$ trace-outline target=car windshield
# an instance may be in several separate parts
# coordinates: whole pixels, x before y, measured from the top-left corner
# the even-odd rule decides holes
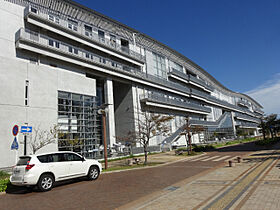
[[[20,157],[18,163],[17,161],[17,166],[27,165],[31,158],[31,157],[26,156],[24,157]]]

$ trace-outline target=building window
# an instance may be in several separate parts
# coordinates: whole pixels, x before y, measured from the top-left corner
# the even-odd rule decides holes
[[[49,14],[48,17],[49,20],[58,24],[59,24],[60,19],[59,21],[59,19],[60,18],[55,15],[51,14]]]
[[[37,13],[38,10],[36,8],[32,7],[31,7],[31,12],[38,14]]]
[[[166,65],[165,61],[165,57],[162,56],[158,54],[154,53],[153,54],[153,66],[156,77],[157,76],[161,78],[167,79],[165,78],[167,78]]]
[[[99,115],[97,115],[97,105],[95,96],[91,96],[80,94],[66,92],[62,91],[58,91],[58,122],[59,128],[58,143],[58,147],[60,151],[75,151],[88,158],[100,158],[100,153],[98,149],[101,144],[101,131]]]
[[[121,39],[121,50],[124,52],[129,53],[129,41],[124,39]]]
[[[175,62],[171,61],[170,63],[170,67],[173,68],[170,70],[176,70],[181,72],[185,72],[183,70],[183,66],[182,66],[179,64]]]
[[[99,39],[101,42],[105,42],[105,32],[100,30],[98,30],[98,35]]]
[[[116,36],[111,34],[110,35],[110,44],[112,47],[116,47]]]
[[[68,19],[68,28],[72,30],[77,31],[78,23],[78,22],[71,19]]]
[[[29,100],[29,80],[26,80],[25,83],[25,106],[28,106],[29,105],[28,101],[29,102],[28,98]]]
[[[61,47],[60,46],[60,43],[57,41],[50,39],[49,40],[49,44],[48,42],[49,46],[55,47],[54,46],[57,48]]]
[[[91,37],[92,35],[92,27],[87,25],[84,25],[85,33],[85,35]]]
[[[54,41],[50,39],[49,40],[49,46],[54,46]]]
[[[74,48],[74,54],[78,55],[78,49],[76,48]]]

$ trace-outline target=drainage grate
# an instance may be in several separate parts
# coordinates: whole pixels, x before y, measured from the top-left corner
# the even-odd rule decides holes
[[[177,190],[179,187],[171,186],[169,187],[167,187],[166,190],[173,191]]]

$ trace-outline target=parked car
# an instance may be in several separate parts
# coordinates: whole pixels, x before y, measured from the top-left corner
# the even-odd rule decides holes
[[[46,191],[51,190],[55,182],[75,178],[82,177],[86,177],[90,180],[96,180],[99,176],[102,170],[101,164],[96,160],[91,159],[87,159],[74,152],[54,152],[52,153],[41,154],[35,155],[28,155],[19,157],[19,160],[17,164],[13,169],[12,174],[10,180],[13,185],[26,186],[37,186],[40,191]]]

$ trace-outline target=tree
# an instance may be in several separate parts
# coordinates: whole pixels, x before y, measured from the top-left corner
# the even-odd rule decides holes
[[[192,152],[191,136],[194,134],[197,134],[202,132],[206,130],[205,129],[203,126],[197,125],[192,126],[190,123],[189,116],[186,116],[185,120],[186,120],[185,126],[184,124],[182,128],[183,132],[182,131],[181,135],[185,135],[186,140],[188,143],[188,154],[191,154]]]
[[[146,165],[147,164],[148,148],[149,143],[152,138],[156,136],[163,135],[165,136],[169,134],[170,130],[170,126],[167,125],[168,122],[173,119],[173,116],[166,116],[159,114],[152,113],[145,111],[143,112],[139,112],[139,117],[136,121],[136,128],[134,133],[130,131],[126,137],[125,136],[126,141],[134,142],[138,142],[142,146],[143,146],[145,158],[144,164]]]
[[[264,140],[265,138],[266,140],[266,134],[269,133],[270,133],[270,134],[273,139],[275,135],[273,134],[277,134],[274,132],[277,132],[278,127],[279,123],[279,119],[277,119],[277,114],[271,114],[267,116],[262,119],[261,120],[260,126],[262,130]]]
[[[37,151],[45,146],[56,142],[58,135],[58,127],[59,126],[55,125],[48,130],[43,130],[39,127],[34,127],[33,129],[33,133],[29,144],[33,154],[35,154]]]

